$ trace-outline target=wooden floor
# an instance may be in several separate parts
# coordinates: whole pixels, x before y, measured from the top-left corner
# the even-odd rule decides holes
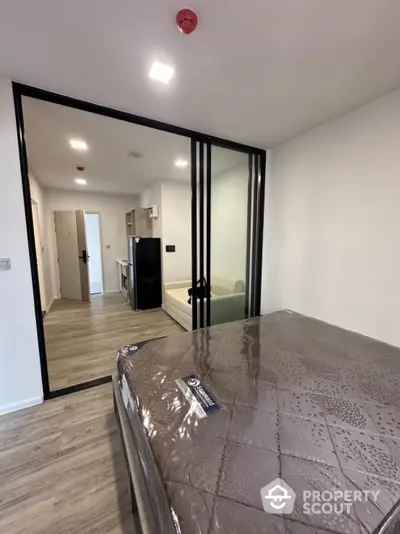
[[[115,369],[116,352],[121,346],[183,331],[182,327],[172,319],[161,309],[134,312],[121,294],[110,295],[93,295],[91,304],[63,299],[55,301],[49,313],[45,316],[44,326],[50,385],[52,391],[84,382],[111,374]]]
[[[111,383],[55,399],[38,406],[0,417],[0,533],[13,534],[133,534],[133,525],[128,494],[128,485],[122,447],[113,408]]]

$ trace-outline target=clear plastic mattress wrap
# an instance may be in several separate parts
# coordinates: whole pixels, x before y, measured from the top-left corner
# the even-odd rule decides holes
[[[347,472],[342,469],[346,453],[354,456],[368,474],[368,461],[350,447],[340,450],[340,443],[354,432],[372,432],[371,427],[362,427],[363,419],[341,419],[341,401],[364,403],[362,389],[352,374],[353,370],[368,369],[368,354],[364,338],[289,312],[280,312],[252,320],[241,321],[127,346],[121,349],[118,356],[118,375],[121,393],[140,460],[144,483],[142,491],[146,493],[154,534],[266,534],[273,533],[306,534],[331,532],[357,534],[372,532],[400,496],[400,486],[394,482],[400,476],[400,469],[387,450],[388,457],[373,457],[370,469],[373,475],[382,475],[384,480],[393,479],[392,489],[385,494],[385,501],[374,506],[373,515],[361,503],[340,514],[305,514],[302,493],[306,490],[340,490],[371,487],[371,476],[360,477],[356,467]],[[265,513],[261,489],[280,477],[297,493],[296,502],[292,514],[282,515]],[[377,350],[384,349],[385,345],[377,344]]]

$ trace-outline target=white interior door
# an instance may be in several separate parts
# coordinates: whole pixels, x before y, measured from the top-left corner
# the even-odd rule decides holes
[[[42,261],[42,255],[43,251],[41,241],[40,228],[38,212],[38,207],[37,203],[33,200],[31,200],[32,208],[33,222],[36,253],[37,269],[38,269],[39,285],[40,290],[41,308],[43,310],[47,310],[47,304],[45,296],[44,285],[44,281]]]
[[[75,211],[55,211],[54,214],[56,237],[60,283],[61,298],[76,300],[82,300],[82,293],[81,288],[78,240],[76,215]]]
[[[79,255],[79,271],[81,290],[81,297],[83,301],[90,302],[90,294],[89,271],[89,259],[87,243],[85,219],[85,210],[76,210],[75,212],[76,218],[77,240]]]

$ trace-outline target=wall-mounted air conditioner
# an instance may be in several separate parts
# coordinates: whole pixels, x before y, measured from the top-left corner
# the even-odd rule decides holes
[[[144,208],[148,213],[150,218],[158,218],[158,206],[156,205],[151,206],[146,208]]]

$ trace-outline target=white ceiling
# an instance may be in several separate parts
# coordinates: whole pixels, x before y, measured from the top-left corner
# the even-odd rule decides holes
[[[190,0],[199,15],[199,29],[190,36],[183,35],[175,28],[175,13],[186,4],[180,0],[69,0],[64,2],[45,0],[0,0],[0,75],[40,87],[197,130],[265,148],[286,139],[399,87],[400,83],[400,0],[248,0],[244,2],[228,0]],[[161,86],[147,77],[150,62],[156,57],[175,65],[176,73],[169,87]]]
[[[34,99],[23,97],[24,120],[29,167],[41,185],[47,188],[98,192],[138,194],[158,181],[165,180],[190,181],[190,142],[188,138],[66,107]],[[222,148],[213,148],[212,157],[212,173],[215,175],[247,162],[247,155]],[[70,139],[85,140],[89,149],[85,152],[72,149],[69,143]],[[187,168],[178,168],[174,165],[175,159],[183,159],[189,162]],[[74,182],[76,177],[87,179],[87,186],[80,186]],[[129,154],[133,151],[141,153],[144,157],[134,158]],[[76,166],[85,166],[85,172],[76,172]]]

